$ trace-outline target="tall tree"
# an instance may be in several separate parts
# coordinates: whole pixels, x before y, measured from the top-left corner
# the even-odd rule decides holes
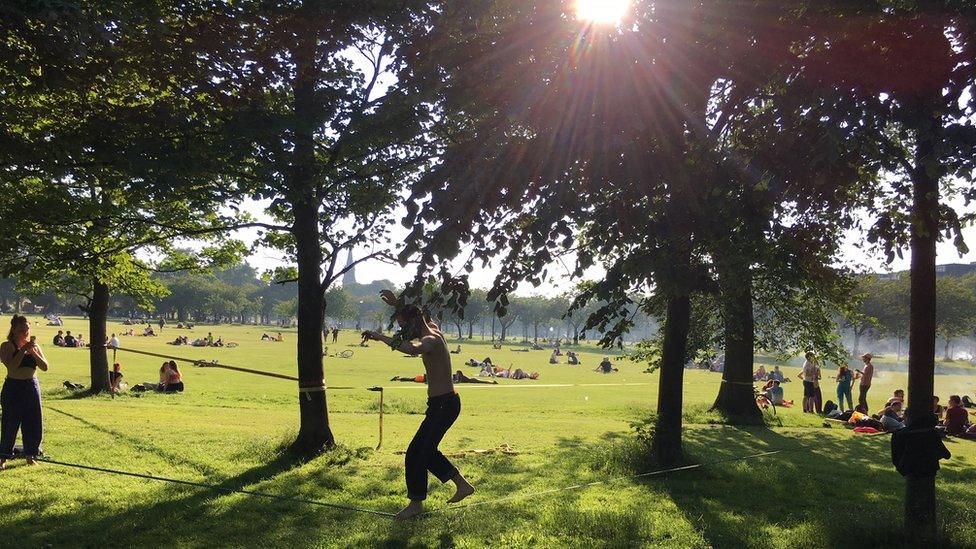
[[[882,205],[870,238],[885,245],[890,261],[906,244],[911,249],[908,410],[909,428],[930,429],[937,331],[936,244],[944,233],[963,249],[961,226],[965,219],[952,209],[947,201],[962,182],[965,195],[973,196],[976,131],[973,121],[976,108],[970,91],[976,80],[976,69],[971,61],[976,55],[975,8],[971,2],[923,0],[903,2],[876,2],[828,6],[842,14],[830,24],[811,28],[810,55],[803,57],[804,76],[823,92],[853,98],[859,108],[847,121],[858,120],[874,140],[888,176],[877,203]],[[939,466],[930,437],[908,437],[909,452],[920,452],[933,457],[903,471],[906,477],[906,527],[916,539],[933,540],[936,534],[935,474]]]
[[[339,3],[314,0],[269,2],[255,1],[224,3],[203,12],[190,14],[193,22],[187,45],[208,74],[198,85],[207,100],[217,103],[237,141],[248,146],[248,155],[226,166],[224,174],[247,187],[253,197],[271,201],[268,213],[275,221],[267,226],[262,243],[280,249],[297,267],[298,301],[297,363],[300,389],[300,429],[291,449],[304,454],[314,454],[335,444],[329,423],[322,358],[323,295],[352,266],[384,254],[382,245],[345,267],[342,263],[346,250],[370,243],[383,243],[399,193],[415,171],[433,158],[422,131],[430,116],[422,97],[405,93],[395,75],[404,69],[402,45],[410,34],[424,31],[426,2],[378,0]]]
[[[224,143],[212,136],[210,109],[181,93],[189,76],[177,43],[172,6],[113,5],[113,10],[97,3],[20,3],[5,7],[0,39],[0,86],[0,167],[1,194],[0,261],[4,275],[17,271],[21,283],[35,287],[56,285],[81,296],[90,326],[91,389],[95,392],[109,388],[105,341],[108,305],[113,289],[140,297],[146,307],[162,289],[149,277],[152,267],[144,251],[166,252],[182,239],[207,237],[220,240],[236,219],[218,212],[220,204],[232,203],[236,186],[218,180],[212,169],[224,160]],[[209,247],[212,257],[224,259],[238,247]]]

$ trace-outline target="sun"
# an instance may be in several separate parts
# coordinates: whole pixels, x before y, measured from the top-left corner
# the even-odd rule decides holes
[[[607,24],[615,24],[619,22],[627,12],[629,5],[629,0],[577,0],[577,17],[581,20],[594,23]]]

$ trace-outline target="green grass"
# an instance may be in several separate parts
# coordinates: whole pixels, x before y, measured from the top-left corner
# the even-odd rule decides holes
[[[720,374],[686,371],[686,448],[695,461],[711,462],[777,449],[784,452],[768,458],[722,463],[689,471],[532,497],[533,492],[649,471],[645,424],[655,408],[658,375],[641,373],[642,366],[621,361],[618,375],[592,373],[603,352],[585,347],[582,367],[547,365],[548,352],[517,353],[465,341],[461,360],[491,356],[497,364],[541,372],[539,382],[502,380],[500,387],[459,386],[464,411],[442,446],[478,488],[471,503],[522,494],[527,495],[460,511],[450,511],[408,524],[332,509],[47,465],[27,469],[21,462],[0,474],[0,545],[53,546],[153,545],[182,546],[482,546],[853,547],[901,545],[902,480],[890,465],[887,436],[858,436],[843,428],[828,428],[796,409],[780,409],[767,428],[736,428],[706,410],[718,389]],[[297,462],[279,450],[294,436],[297,420],[296,390],[291,382],[223,370],[183,367],[187,390],[184,394],[78,398],[60,386],[65,379],[87,383],[87,351],[45,347],[53,368],[41,376],[45,401],[45,451],[54,459],[246,489],[392,511],[404,504],[402,453],[421,419],[425,396],[422,385],[388,382],[390,376],[419,374],[422,364],[374,343],[370,348],[346,347],[359,339],[348,330],[329,351],[354,350],[354,358],[325,360],[328,385],[387,386],[384,445],[377,452],[377,393],[363,391],[329,391],[330,416],[340,449],[306,463]],[[294,375],[295,333],[285,330],[285,343],[261,343],[260,334],[278,329],[247,326],[197,327],[191,335],[213,333],[241,345],[234,349],[199,349],[164,345],[179,331],[167,326],[161,338],[123,338],[123,346]],[[949,442],[953,455],[939,476],[940,514],[956,545],[976,547],[976,442]],[[119,352],[128,382],[155,381],[160,360]],[[879,370],[870,405],[876,409],[895,388],[906,386],[906,375]],[[937,393],[976,393],[976,376],[938,376]],[[431,480],[430,508],[442,510],[451,490]],[[532,384],[627,383],[623,386],[531,387]],[[66,330],[89,332],[81,319],[68,319]],[[40,341],[49,342],[56,328],[35,328]],[[800,383],[786,384],[787,398],[799,398]],[[471,451],[497,449],[506,444],[518,454]]]

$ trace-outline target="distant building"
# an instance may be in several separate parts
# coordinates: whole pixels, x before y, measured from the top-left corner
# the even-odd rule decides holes
[[[936,265],[936,273],[938,277],[948,276],[951,277],[961,277],[976,272],[976,262],[966,264],[952,264]]]
[[[343,274],[342,281],[342,286],[347,288],[351,285],[356,285],[357,283],[352,249],[349,249],[347,258],[346,267],[348,270]]]
[[[966,264],[958,263],[936,265],[936,277],[962,277],[976,272],[976,262]],[[875,275],[880,280],[898,280],[908,275],[908,271],[901,271],[892,273],[880,273]]]

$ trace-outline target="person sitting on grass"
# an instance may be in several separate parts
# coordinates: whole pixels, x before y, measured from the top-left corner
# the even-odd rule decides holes
[[[153,329],[152,326],[147,324],[147,326],[144,330],[142,335],[145,337],[151,337],[156,336],[156,334]]]
[[[558,364],[559,362],[557,350],[553,350],[549,358],[549,364]]]
[[[961,396],[952,394],[949,398],[944,420],[943,424],[946,434],[955,436],[959,436],[965,434],[968,428],[968,414],[966,410],[962,405]]]
[[[113,369],[109,372],[110,384],[110,392],[117,394],[123,391],[125,387],[123,380],[123,375],[121,371],[121,364],[117,362],[113,364]]]
[[[212,346],[215,347],[223,347],[224,343],[222,342],[222,338],[218,337],[213,343]]]
[[[754,381],[764,380],[767,376],[767,372],[762,364],[760,364],[758,369],[754,373],[753,377]]]
[[[458,344],[456,350],[452,351],[449,352],[452,354],[461,354],[461,346],[462,345]]]
[[[493,380],[489,381],[475,378],[471,378],[467,376],[459,369],[452,377],[453,383],[464,383],[487,384],[498,384],[497,380]]]
[[[579,359],[577,354],[573,351],[567,351],[567,365],[580,365],[581,363]]]
[[[85,340],[83,334],[79,333],[76,342],[76,347],[77,347],[81,348],[86,346]]]
[[[65,346],[64,339],[64,333],[62,330],[58,330],[57,334],[53,337],[53,345],[60,347]]]
[[[490,362],[486,362],[481,365],[481,368],[479,373],[479,377],[494,377],[494,370]]]
[[[172,360],[165,364],[165,368],[164,373],[165,379],[158,391],[166,393],[181,392],[185,391],[181,373],[176,362]]]
[[[892,398],[891,396],[886,403],[885,407],[887,408],[896,401],[904,403],[905,397],[905,393],[903,389],[898,389],[893,392]]]
[[[603,361],[593,370],[596,372],[609,373],[618,372],[619,370],[618,368],[614,368],[610,361],[609,357],[604,357]]]
[[[780,381],[778,382],[783,383],[785,378],[779,367],[780,366],[774,366],[774,370],[769,373],[768,379],[772,381],[773,380]]]
[[[781,382],[777,380],[770,380],[770,387],[757,397],[757,404],[761,407],[766,408],[771,404],[775,406],[790,407],[793,405],[793,401],[784,399],[785,394],[784,390],[781,386]]]
[[[497,343],[495,344],[493,344],[493,349],[499,350],[502,349],[502,345]]]
[[[261,341],[269,341],[272,339],[268,334],[264,333],[263,333],[261,337]]]
[[[886,406],[881,415],[880,420],[886,432],[893,432],[901,429],[905,427],[904,422],[904,417],[902,413],[903,401],[897,400],[892,402],[889,406]]]
[[[284,341],[283,336],[281,332],[278,332],[276,337],[275,340],[275,341],[279,342],[283,342]]]
[[[77,347],[77,340],[69,329],[64,337],[64,347]]]
[[[933,413],[941,420],[944,418],[946,410],[945,406],[940,405],[940,398],[937,396],[933,396]]]

